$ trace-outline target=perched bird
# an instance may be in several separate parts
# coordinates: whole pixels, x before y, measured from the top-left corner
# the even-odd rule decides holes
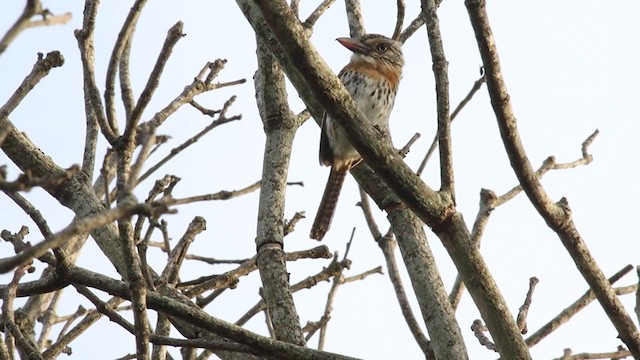
[[[337,38],[338,42],[353,52],[350,62],[339,72],[338,76],[369,123],[374,126],[386,136],[390,136],[388,123],[390,114],[393,107],[404,63],[401,47],[399,42],[377,34],[368,34],[358,38]],[[321,165],[330,166],[331,170],[319,208],[310,233],[312,239],[321,240],[329,229],[341,188],[348,171],[361,162],[362,157],[349,141],[343,128],[331,117],[325,114],[322,122],[319,157]]]

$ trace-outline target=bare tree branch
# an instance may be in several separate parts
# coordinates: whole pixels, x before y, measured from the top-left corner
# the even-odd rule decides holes
[[[34,258],[40,256],[53,247],[58,247],[64,242],[75,236],[89,232],[95,228],[103,226],[123,217],[130,216],[135,213],[141,213],[143,212],[150,213],[158,211],[164,212],[168,210],[163,206],[151,206],[132,203],[127,203],[115,208],[93,216],[87,217],[77,220],[61,231],[33,246],[26,249],[19,254],[13,257],[0,259],[0,273],[5,273],[17,267],[25,264]]]
[[[386,262],[390,280],[392,284],[403,315],[408,326],[411,332],[427,359],[433,359],[433,355],[430,342],[426,337],[422,331],[414,315],[407,297],[399,272],[394,252],[397,243],[393,237],[393,232],[389,231],[383,236],[378,229],[378,227],[374,220],[367,194],[361,186],[360,188],[361,206],[372,236],[382,251]]]
[[[583,276],[594,292],[601,305],[619,333],[620,337],[635,357],[640,359],[640,334],[593,257],[573,222],[570,209],[564,198],[557,203],[553,202],[540,183],[530,163],[520,139],[515,117],[512,109],[509,95],[502,74],[496,46],[488,18],[484,0],[466,0],[465,4],[468,10],[486,73],[488,90],[500,130],[501,136],[512,167],[527,196],[551,229],[555,231]]]
[[[25,8],[20,16],[7,32],[0,40],[0,56],[4,52],[23,30],[34,27],[64,24],[71,20],[71,14],[67,13],[60,15],[52,15],[48,9],[43,9],[41,2],[38,0],[27,0]],[[32,18],[37,15],[42,16],[42,20],[32,20]]]
[[[474,84],[469,92],[458,105],[451,114],[450,118],[450,122],[453,122],[454,120],[464,107],[468,104],[475,94],[480,88],[485,81],[485,77],[481,76]],[[417,170],[416,174],[420,177],[424,170],[428,161],[433,153],[437,147],[439,135],[436,133],[430,146],[422,161]]]
[[[492,350],[498,352],[498,348],[496,346],[484,333],[488,330],[481,320],[475,320],[472,325],[471,329],[481,345],[485,346],[487,349]]]
[[[147,0],[136,0],[131,8],[118,36],[110,57],[106,78],[106,86],[104,95],[106,111],[106,117],[108,121],[109,132],[118,135],[118,124],[116,116],[115,104],[114,100],[115,96],[115,80],[118,66],[123,52],[129,39],[132,38],[139,17],[143,8],[146,4]]]
[[[527,317],[530,305],[532,300],[533,292],[537,283],[540,282],[537,277],[530,278],[529,287],[525,300],[523,304],[520,308],[517,317],[517,323],[520,330],[522,334],[526,334],[528,332],[527,325]]]
[[[346,11],[347,15],[348,23],[350,31],[350,36],[356,38],[361,36],[366,33],[365,29],[364,22],[362,15],[360,0],[345,0]]]
[[[284,228],[284,212],[286,183],[294,136],[299,124],[296,124],[296,118],[289,108],[284,83],[284,74],[274,58],[263,43],[258,38],[258,69],[255,83],[258,105],[267,139],[265,145],[259,203],[256,242],[257,255],[256,262],[263,285],[263,296],[269,310],[270,319],[274,329],[275,338],[295,344],[304,345],[305,341],[300,322],[289,285],[289,275],[287,271],[285,255],[283,248]]]
[[[62,66],[64,63],[64,58],[60,52],[56,51],[52,51],[44,57],[41,53],[38,54],[38,58],[30,74],[27,76],[5,104],[0,109],[0,143],[1,145],[10,130],[9,124],[7,126],[8,117],[32,89],[37,85],[39,81],[47,75],[51,69]]]
[[[30,341],[22,332],[16,322],[13,303],[15,299],[17,286],[20,280],[24,275],[27,270],[23,267],[19,267],[14,272],[13,280],[9,283],[7,291],[4,292],[2,308],[2,320],[4,324],[6,335],[11,335],[6,337],[8,352],[13,353],[11,343],[10,344],[11,338],[15,341],[15,345],[21,356],[21,358],[38,359],[42,359],[42,358],[35,344]]]
[[[308,29],[311,29],[328,8],[336,1],[334,0],[323,0],[323,2],[319,4],[316,8],[308,17],[304,22],[303,26]],[[293,10],[293,5],[292,8]]]
[[[394,31],[392,37],[392,39],[397,40],[399,40],[401,33],[405,17],[405,12],[406,8],[405,1],[403,0],[398,0],[396,1],[397,5],[397,10],[396,23]]]
[[[596,299],[593,290],[589,289],[579,298],[573,303],[562,311],[539,329],[537,330],[526,339],[527,346],[532,347],[537,344],[547,336],[563,324],[569,321],[572,317],[589,304]],[[612,285],[633,269],[632,265],[628,265],[622,269],[608,279],[608,280]]]
[[[597,353],[582,353],[573,355],[571,349],[564,349],[564,355],[561,357],[552,360],[576,360],[599,359],[605,359],[618,360],[626,358],[633,355],[630,351],[626,350],[620,350],[611,352]]]
[[[455,204],[455,188],[452,153],[451,122],[449,114],[450,108],[448,70],[448,63],[445,56],[437,13],[437,6],[434,0],[421,0],[422,11],[425,15],[427,20],[426,24],[430,50],[433,64],[432,69],[433,69],[436,86],[437,117],[438,121],[438,139],[440,150],[440,163],[441,185],[441,195],[451,196]]]

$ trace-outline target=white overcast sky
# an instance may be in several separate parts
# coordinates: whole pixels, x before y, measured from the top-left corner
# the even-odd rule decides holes
[[[638,151],[638,111],[640,4],[636,1],[496,1],[489,1],[489,13],[504,72],[525,147],[535,167],[551,154],[561,163],[578,159],[582,141],[597,128],[601,132],[590,150],[595,160],[590,166],[547,174],[542,183],[554,200],[567,196],[578,228],[607,277],[628,264],[637,265],[640,252],[637,231],[639,190]],[[189,84],[207,61],[225,57],[229,62],[218,78],[223,82],[245,77],[249,82],[199,97],[200,104],[217,109],[233,94],[239,97],[229,113],[242,113],[243,119],[216,129],[157,174],[173,173],[183,178],[173,195],[180,197],[241,188],[260,179],[264,136],[256,108],[251,80],[256,67],[254,33],[233,1],[184,1],[150,0],[140,19],[133,43],[131,73],[136,95],[140,93],[170,26],[181,19],[187,36],[178,43],[144,119],[148,119]],[[73,31],[81,27],[83,2],[42,1],[54,13],[72,12],[73,20],[68,25],[26,30],[0,58],[0,104],[5,102],[34,64],[37,52],[62,51],[67,63],[52,71],[11,115],[11,120],[62,167],[81,162],[85,124],[80,60]],[[513,312],[522,304],[531,275],[540,279],[528,317],[531,333],[583,294],[587,286],[557,237],[546,226],[523,195],[494,211],[483,239],[482,253]],[[413,359],[424,358],[403,321],[388,278],[380,275],[341,288],[335,302],[325,349],[367,359]],[[502,145],[484,86],[452,125],[458,206],[470,227],[477,212],[480,188],[489,188],[501,194],[517,184]],[[417,169],[437,126],[433,79],[425,29],[421,29],[404,45],[406,67],[390,126],[396,145],[402,145],[416,132],[423,134],[405,161]],[[178,214],[168,217],[172,239],[179,238],[195,214],[207,219],[207,231],[198,237],[191,251],[217,258],[243,258],[253,255],[258,192],[238,199],[181,207]],[[286,251],[317,246],[307,235],[329,171],[317,164],[318,127],[309,120],[297,134],[288,180],[304,182],[304,187],[289,188],[285,217],[289,218],[297,211],[307,211],[307,217],[286,240]],[[463,98],[479,75],[481,62],[463,2],[445,0],[438,11],[449,68],[452,107]],[[613,351],[622,342],[596,302],[531,350],[534,359],[558,358],[567,346],[578,352]],[[382,254],[370,236],[356,203],[359,199],[355,181],[347,179],[332,227],[323,243],[342,253],[353,227],[357,228],[351,256],[353,263],[349,276],[385,263]],[[73,358],[116,358],[136,350],[132,337],[104,318],[73,346]],[[311,39],[336,73],[348,60],[350,53],[333,40],[348,33],[343,1],[339,1],[319,20]],[[102,1],[96,25],[96,73],[101,90],[111,49],[132,1]],[[206,310],[227,321],[235,321],[258,300],[258,273],[241,280],[237,289],[227,292]],[[184,107],[158,131],[173,137],[167,151],[203,128],[210,121],[192,108]],[[395,23],[395,1],[362,0],[367,32],[390,34]],[[471,359],[493,359],[498,356],[480,346],[468,328],[479,315],[467,293],[457,313]],[[320,319],[329,286],[328,282],[294,296],[303,323]],[[36,189],[27,195],[40,209],[55,232],[70,222],[73,214]],[[0,196],[0,228],[16,232],[23,223],[31,228],[30,242],[41,240],[36,228],[7,197]],[[78,261],[80,266],[118,276],[91,241]],[[438,238],[429,233],[429,242],[449,290],[456,272]],[[23,9],[24,1],[3,1],[0,7],[0,32],[6,31]],[[302,261],[288,265],[294,283],[320,270],[329,262]],[[220,272],[230,268],[189,263],[183,267],[182,280]],[[423,176],[429,187],[439,188],[437,155]],[[60,313],[75,311],[78,297],[73,290],[66,290]],[[262,314],[250,322],[247,327],[265,334]],[[406,24],[417,14],[419,1],[409,0]],[[292,87],[289,92],[294,112],[304,109]],[[320,1],[302,0],[302,14],[307,14]],[[153,178],[139,186],[139,198],[145,197]],[[151,250],[157,270],[165,257]],[[631,273],[618,284],[630,285],[638,279]],[[633,316],[633,295],[622,298]],[[388,226],[381,211],[376,215],[383,230]],[[11,246],[0,245],[2,256],[10,256]],[[9,167],[10,179],[19,175],[15,167]],[[10,161],[0,153],[0,165]],[[406,287],[411,286],[403,269]]]

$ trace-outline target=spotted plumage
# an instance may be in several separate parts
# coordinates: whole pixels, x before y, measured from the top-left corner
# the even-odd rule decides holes
[[[358,38],[341,38],[337,39],[341,44],[353,52],[350,62],[341,70],[338,76],[369,123],[374,126],[385,136],[389,136],[389,118],[394,102],[404,63],[400,43],[381,35],[373,34],[368,34]],[[320,241],[326,233],[330,225],[340,191],[347,172],[362,160],[361,156],[348,140],[344,129],[329,116],[325,115],[322,123],[320,147],[320,163],[326,166],[331,166],[331,172],[309,237]]]

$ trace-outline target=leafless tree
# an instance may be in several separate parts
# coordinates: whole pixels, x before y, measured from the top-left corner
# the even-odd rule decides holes
[[[99,0],[85,0],[82,28],[75,31],[82,66],[86,132],[81,164],[64,169],[9,120],[11,114],[48,73],[65,64],[62,53],[55,51],[39,56],[32,70],[0,109],[0,148],[22,173],[12,181],[6,167],[0,168],[0,189],[5,195],[1,202],[13,202],[35,222],[41,235],[30,235],[27,226],[2,230],[2,239],[12,245],[16,255],[0,258],[0,272],[14,274],[9,283],[0,286],[2,305],[0,358],[51,359],[72,351],[70,344],[104,315],[130,333],[136,344],[122,349],[132,353],[122,358],[159,359],[174,358],[168,347],[178,348],[185,359],[205,359],[215,354],[218,358],[347,359],[351,357],[323,351],[338,288],[382,271],[381,266],[359,274],[350,274],[349,243],[342,257],[322,245],[302,251],[284,252],[284,241],[304,216],[301,212],[285,220],[286,187],[301,185],[287,179],[295,132],[310,118],[320,121],[324,112],[340,123],[365,161],[351,171],[361,187],[360,205],[370,231],[386,259],[386,270],[409,328],[426,359],[469,359],[461,329],[471,328],[480,343],[505,359],[530,359],[530,348],[595,299],[599,301],[624,344],[604,354],[572,354],[568,348],[561,359],[640,358],[640,334],[618,296],[638,291],[636,286],[614,288],[612,284],[633,269],[628,265],[608,280],[595,262],[574,223],[567,199],[554,202],[538,181],[549,171],[590,164],[589,149],[597,130],[582,143],[582,157],[570,163],[558,163],[550,156],[535,170],[521,142],[484,1],[465,1],[483,64],[483,72],[461,104],[450,106],[447,61],[438,20],[439,1],[421,0],[421,10],[405,27],[405,0],[398,0],[394,38],[403,43],[422,27],[426,27],[436,90],[438,132],[419,169],[410,169],[402,159],[417,136],[399,151],[387,145],[367,123],[344,88],[309,41],[314,25],[333,4],[332,0],[316,1],[317,8],[305,17],[301,15],[299,0],[236,0],[237,4],[256,34],[258,68],[252,80],[266,138],[261,179],[241,189],[180,198],[172,195],[182,179],[192,174],[158,174],[165,165],[212,130],[242,118],[232,114],[235,96],[214,109],[196,99],[198,95],[241,84],[246,80],[219,81],[227,61],[218,59],[191,70],[195,76],[166,105],[151,107],[151,102],[175,47],[184,35],[181,21],[170,28],[141,94],[135,97],[130,74],[130,57],[136,26],[147,1],[135,0],[119,32],[107,64],[104,92],[98,85],[94,41]],[[527,315],[538,279],[532,278],[519,314],[512,314],[480,252],[480,241],[492,211],[523,192],[563,244],[590,288],[581,298],[527,338]],[[481,191],[479,212],[473,224],[466,223],[457,209],[452,153],[451,123],[478,90],[487,89],[506,152],[520,184],[501,196],[490,190]],[[205,218],[197,215],[185,229],[170,229],[166,215],[195,202],[231,199],[260,190],[254,253],[238,260],[222,260],[190,252],[190,246],[206,228]],[[261,278],[260,301],[233,325],[204,309],[256,269]],[[169,137],[157,132],[185,104],[213,119],[202,130],[152,164],[150,156],[169,147]],[[39,0],[27,0],[24,11],[0,41],[0,55],[30,27],[53,26],[69,21],[71,14],[56,15],[43,7]],[[331,280],[323,315],[318,320],[302,325],[292,293]],[[55,233],[37,207],[21,194],[38,187],[75,214],[73,220]],[[459,273],[452,290],[446,290],[426,239],[431,232],[443,243]],[[121,278],[111,277],[76,265],[86,240],[95,242]],[[186,281],[180,278],[181,268],[186,260],[235,265],[230,271]],[[56,313],[63,290],[72,287],[95,306],[66,316]],[[286,263],[304,259],[326,262],[323,269],[292,285]],[[471,324],[459,324],[454,312],[465,289],[469,292],[482,318]],[[433,189],[419,177],[434,150],[439,149],[441,189]],[[345,0],[350,35],[356,37],[366,33],[358,0]],[[414,314],[393,250],[399,247],[421,314]],[[268,335],[257,334],[242,327],[259,312],[266,313]],[[285,79],[290,80],[307,109],[295,114],[286,91]],[[381,231],[372,214],[369,198],[388,215],[389,229]],[[150,261],[150,251],[166,253],[163,265]],[[39,280],[23,281],[24,274],[39,270]],[[317,350],[307,345],[314,334],[319,337]],[[53,326],[64,323],[57,337],[52,336]],[[173,232],[183,233],[176,243],[169,242]],[[154,184],[142,188],[145,180],[155,178]],[[134,194],[148,194],[142,202]],[[122,314],[130,310],[133,320]]]

